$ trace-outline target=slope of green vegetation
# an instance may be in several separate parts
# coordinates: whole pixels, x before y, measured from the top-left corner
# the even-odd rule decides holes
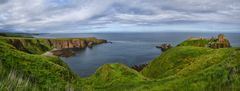
[[[65,89],[65,85],[66,86],[72,82],[72,80],[76,78],[76,77],[69,69],[65,63],[58,58],[56,57],[48,57],[39,55],[29,54],[18,50],[14,47],[6,42],[0,41],[0,60],[3,66],[1,68],[8,72],[14,71],[16,75],[17,74],[23,74],[22,78],[23,77],[27,77],[29,80],[29,82],[36,84],[41,89],[54,89],[55,87],[59,87],[56,89]]]
[[[115,87],[122,86],[129,86],[131,84],[139,84],[137,83],[142,82],[148,79],[146,78],[136,71],[122,64],[105,64],[98,69],[95,74],[87,78],[81,80],[80,82],[83,82],[80,84],[84,85],[85,89],[101,89],[103,90],[110,89],[114,90]],[[87,88],[87,87],[91,87],[92,88]]]
[[[177,46],[192,46],[203,47],[207,47],[208,43],[209,45],[210,40],[208,39],[199,39],[193,40],[189,39],[189,40],[184,41]]]
[[[238,67],[240,67],[240,52],[235,49],[226,48],[224,49],[213,49],[197,47],[191,47],[187,46],[189,47],[178,47],[171,49],[164,53],[149,64],[142,72],[143,75],[150,78],[155,79],[173,79],[162,84],[158,86],[155,86],[151,89],[156,90],[170,90],[175,91],[173,90],[192,91],[200,91],[204,90],[211,91],[224,91],[228,89],[234,91],[238,91],[240,88],[236,85],[240,85],[238,81],[239,81],[240,74],[239,73],[240,71]]]
[[[0,61],[0,90],[3,91],[13,91],[17,89],[19,91],[35,91],[39,90],[35,84],[31,83],[27,77],[23,77],[23,75],[19,73],[15,73],[17,72],[13,70],[9,71],[6,70],[1,63]]]
[[[176,90],[181,91],[227,91],[239,91],[239,76],[240,78],[239,69],[240,65],[239,64],[240,60],[239,59],[239,51],[232,51],[232,54],[231,54],[225,58],[218,60],[220,61],[215,60],[211,63],[210,64],[207,57],[206,60],[197,60],[198,62],[200,61],[204,61],[204,62],[196,63],[189,67],[185,67],[185,69],[179,73],[175,72],[177,73],[171,77],[175,79],[166,82],[161,85],[152,87],[152,90],[167,90],[172,91]],[[210,57],[209,59],[211,59],[211,55]],[[217,55],[219,54],[214,54]]]
[[[188,74],[186,73],[192,74],[191,72],[189,73],[189,71],[195,72],[199,72],[197,70],[202,70],[201,69],[201,68],[205,68],[212,64],[215,64],[221,61],[223,61],[223,59],[229,56],[235,50],[233,49],[214,49],[198,47],[193,47],[187,46],[189,47],[179,47],[173,48],[168,51],[164,53],[149,64],[142,72],[145,76],[152,78],[160,78],[165,77],[170,75],[179,74]],[[186,67],[188,67],[191,69],[186,69]],[[198,69],[196,70],[193,69]]]

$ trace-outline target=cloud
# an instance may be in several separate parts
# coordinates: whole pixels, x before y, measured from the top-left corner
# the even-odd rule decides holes
[[[0,31],[6,30],[10,31],[35,32],[72,32],[70,31],[79,32],[104,31],[104,29],[112,29],[112,31],[117,30],[113,27],[117,28],[126,27],[121,25],[129,25],[128,28],[131,29],[139,29],[139,31],[145,31],[136,27],[145,27],[151,29],[155,28],[152,26],[159,26],[168,28],[169,24],[173,27],[179,27],[184,26],[187,30],[187,28],[192,29],[192,26],[190,24],[194,23],[194,26],[206,26],[204,29],[211,31],[208,25],[211,24],[217,27],[222,26],[229,26],[222,29],[231,29],[231,31],[239,31],[238,27],[237,27],[240,23],[240,0],[220,0],[216,1],[212,0],[0,0]],[[164,31],[165,28],[159,30]],[[127,30],[123,30],[123,32],[127,32]],[[158,31],[158,27],[155,31]],[[234,28],[228,27],[230,26]]]

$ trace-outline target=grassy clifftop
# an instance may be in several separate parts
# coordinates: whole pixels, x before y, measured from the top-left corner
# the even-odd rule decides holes
[[[160,56],[151,62],[142,72],[145,76],[152,78],[160,78],[175,74],[180,75],[184,75],[191,74],[195,72],[198,72],[198,70],[201,70],[225,60],[232,55],[235,51],[235,49],[217,49],[219,50],[214,49],[198,47],[178,47],[171,49]]]

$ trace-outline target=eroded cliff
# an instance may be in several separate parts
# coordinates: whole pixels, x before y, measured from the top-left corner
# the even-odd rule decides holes
[[[59,49],[77,48],[82,48],[91,47],[98,44],[104,43],[108,42],[106,40],[93,38],[70,38],[52,39],[34,38],[1,38],[1,40],[3,40],[14,46],[16,49],[30,53],[35,54],[40,54],[50,50],[54,48]]]

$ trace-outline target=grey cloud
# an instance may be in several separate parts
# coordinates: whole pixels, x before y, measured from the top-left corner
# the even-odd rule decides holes
[[[8,0],[0,0],[0,4],[8,3],[7,2]]]

